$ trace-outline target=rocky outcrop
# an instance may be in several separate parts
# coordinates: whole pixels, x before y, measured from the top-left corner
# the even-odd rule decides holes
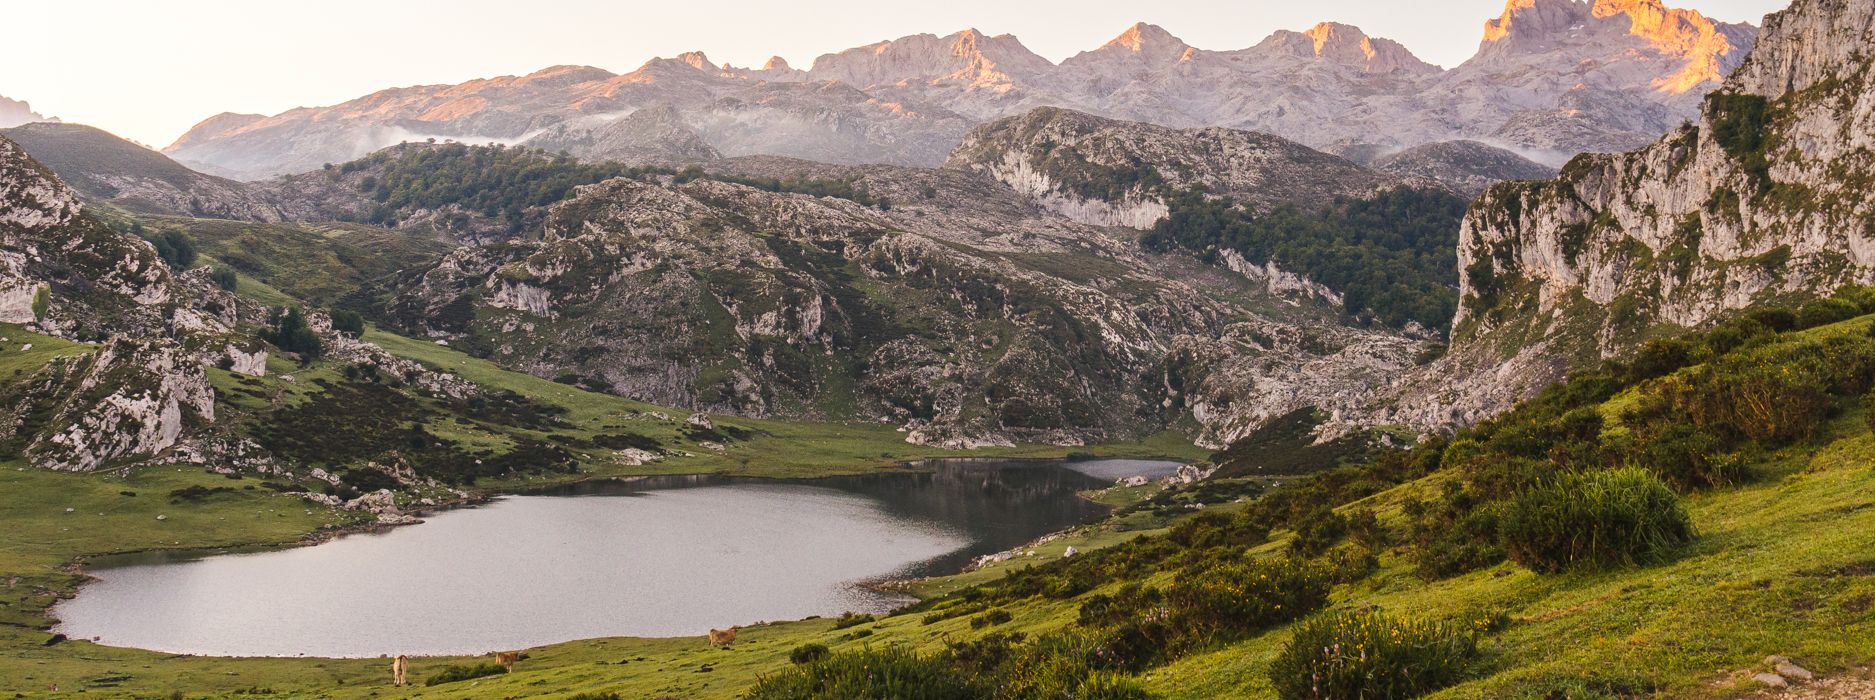
[[[82,207],[75,193],[63,185],[51,171],[30,158],[24,149],[10,140],[0,137],[0,226],[32,233],[41,232],[70,223],[80,212]]]
[[[1083,223],[1148,228],[1167,214],[1166,200],[1171,193],[1200,187],[1213,196],[1227,196],[1254,210],[1266,210],[1282,204],[1314,209],[1339,197],[1362,197],[1409,181],[1366,169],[1345,160],[1266,134],[1222,128],[1180,129],[1109,119],[1058,108],[1039,108],[1021,116],[985,124],[972,132],[946,163],[946,167],[984,173],[1035,199],[1042,207]]]
[[[1385,419],[1427,427],[1475,421],[1532,394],[1570,369],[1633,350],[1644,338],[1705,324],[1730,310],[1832,292],[1841,284],[1875,282],[1875,179],[1875,69],[1866,48],[1875,37],[1875,3],[1868,0],[1800,0],[1770,18],[1757,49],[1720,92],[1707,99],[1700,118],[1646,148],[1624,154],[1579,156],[1554,181],[1497,184],[1474,203],[1461,232],[1462,299],[1450,354],[1395,393],[1397,402]]]
[[[576,65],[455,85],[394,88],[331,107],[298,109],[268,117],[223,114],[205,121],[165,150],[202,171],[256,179],[347,161],[401,141],[450,138],[467,143],[531,143],[588,158],[702,157],[711,149],[724,156],[780,155],[843,163],[938,164],[971,126],[1049,105],[1173,127],[1218,126],[1263,131],[1326,150],[1362,145],[1388,150],[1457,139],[1493,140],[1561,161],[1579,151],[1636,147],[1695,113],[1699,98],[1740,61],[1756,36],[1753,27],[1718,22],[1650,0],[1510,0],[1502,16],[1488,24],[1477,56],[1450,71],[1425,63],[1399,44],[1345,24],[1323,23],[1303,31],[1279,31],[1249,48],[1219,51],[1194,48],[1157,26],[1138,23],[1102,46],[1053,65],[1010,36],[986,36],[972,29],[945,36],[917,34],[820,56],[806,72],[773,58],[760,70],[715,65],[699,52],[655,61],[623,75]],[[678,116],[641,126],[620,117],[666,108]],[[1598,105],[1585,114],[1575,108],[1586,100]],[[630,147],[606,150],[605,141]]]
[[[1500,181],[1548,179],[1556,174],[1556,169],[1530,160],[1510,151],[1474,141],[1462,140],[1421,145],[1375,159],[1368,166],[1380,171],[1404,177],[1421,178],[1436,181],[1467,197],[1475,197],[1490,185]]]
[[[24,454],[36,466],[65,471],[92,471],[120,461],[156,455],[176,445],[187,427],[214,421],[214,395],[200,366],[175,343],[160,339],[135,340],[119,337],[92,354],[57,361],[20,401],[9,407],[9,433],[19,430],[36,403],[56,403],[42,431],[28,443]]]

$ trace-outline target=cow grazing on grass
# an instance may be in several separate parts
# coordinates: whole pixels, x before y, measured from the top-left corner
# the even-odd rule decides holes
[[[512,673],[514,666],[521,656],[520,652],[511,652],[495,652],[496,661],[510,673]]]
[[[407,656],[399,655],[393,659],[393,665],[394,685],[400,687],[407,684]]]
[[[708,633],[708,639],[711,646],[721,648],[727,647],[735,642],[737,635],[737,628],[733,627],[725,630],[710,629]]]

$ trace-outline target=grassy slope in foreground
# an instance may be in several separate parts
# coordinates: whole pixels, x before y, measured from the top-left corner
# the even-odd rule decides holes
[[[84,691],[87,696],[221,696],[266,689],[281,695],[376,692],[388,685],[387,663],[372,659],[239,659],[179,656],[72,641],[47,647],[49,621],[42,613],[60,597],[70,595],[83,579],[66,568],[75,557],[162,548],[199,548],[292,543],[319,532],[361,524],[360,514],[312,507],[299,498],[258,487],[259,479],[230,479],[194,468],[154,467],[135,470],[128,475],[54,473],[6,461],[0,464],[0,519],[9,533],[0,540],[0,692],[26,694]],[[963,453],[906,444],[895,428],[871,424],[823,424],[716,417],[717,422],[761,431],[756,437],[731,444],[723,453],[703,452],[636,467],[598,463],[582,474],[481,481],[478,489],[489,492],[541,487],[553,481],[626,474],[715,472],[782,477],[804,477],[887,468],[905,459],[929,456],[1060,457],[1068,449],[1041,445]],[[696,638],[664,640],[601,640],[563,644],[535,652],[527,667],[569,664],[620,672],[594,663],[646,658],[630,671],[648,670],[632,687],[687,697],[699,690],[730,695],[753,682],[757,670],[771,668],[800,639],[817,638],[828,622],[808,621],[749,631],[732,662],[723,663]],[[489,388],[510,390],[567,408],[572,433],[594,432],[644,411],[669,410],[505,370],[442,346],[372,330],[367,338],[397,354],[456,372]],[[90,347],[5,326],[0,331],[0,373],[31,372],[53,358],[87,352]],[[1143,442],[1074,449],[1102,455],[1195,458],[1203,453],[1174,435],[1162,434]],[[420,679],[461,659],[417,660],[412,674]],[[170,497],[171,492],[193,487],[229,489],[191,500]],[[318,364],[295,370],[303,381],[335,370]],[[698,661],[716,661],[720,675],[696,675]],[[765,649],[765,638],[784,645],[777,654],[748,652]],[[466,683],[439,687],[456,696],[472,688]],[[240,420],[233,404],[224,420]]]

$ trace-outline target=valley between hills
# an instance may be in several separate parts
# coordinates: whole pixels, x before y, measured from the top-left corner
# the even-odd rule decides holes
[[[330,107],[209,118],[162,152],[0,98],[0,525],[0,691],[20,697],[1085,698],[1831,698],[1875,695],[1875,56],[1875,1],[1796,0],[1758,25],[1724,23],[1649,0],[1512,0],[1467,63],[1445,70],[1351,26],[1329,23],[1228,52],[1198,49],[1149,24],[1057,64],[1004,35],[916,35],[824,56],[810,67],[735,68],[689,54],[623,73],[569,66],[457,85],[395,88]],[[833,476],[925,485],[950,457],[1061,472],[1120,458],[1178,462],[1170,476],[1074,476],[1076,525],[953,568],[911,575],[902,561],[840,585],[871,604],[672,637],[609,636],[470,655],[411,655],[404,685],[385,658],[252,657],[143,650],[70,631],[58,617],[122,554],[232,561],[438,531],[445,517],[652,475],[816,497],[843,516],[893,515],[906,504],[829,493]],[[835,536],[738,585],[751,596],[852,550],[912,552],[960,531],[881,516],[898,528],[878,537],[816,524],[781,537]],[[1012,515],[1061,507],[1034,485],[985,472],[965,478],[952,517],[995,528]],[[685,539],[697,522],[767,532],[775,525],[727,507],[657,532],[578,532],[753,559],[742,543]],[[281,618],[393,593],[397,579],[365,577],[276,606]],[[200,579],[185,585],[244,600],[281,593]],[[532,547],[483,532],[460,552]],[[669,600],[587,610],[598,620]],[[700,592],[715,572],[673,569]],[[492,612],[458,605],[449,616],[471,622]]]

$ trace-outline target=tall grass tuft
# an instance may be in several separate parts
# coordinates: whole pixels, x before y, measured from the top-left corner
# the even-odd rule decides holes
[[[1630,467],[1603,471],[1567,472],[1518,496],[1506,511],[1501,526],[1505,549],[1513,560],[1539,572],[1552,573],[1573,569],[1594,570],[1656,562],[1695,536],[1694,528],[1677,495],[1661,479],[1645,469]]]

